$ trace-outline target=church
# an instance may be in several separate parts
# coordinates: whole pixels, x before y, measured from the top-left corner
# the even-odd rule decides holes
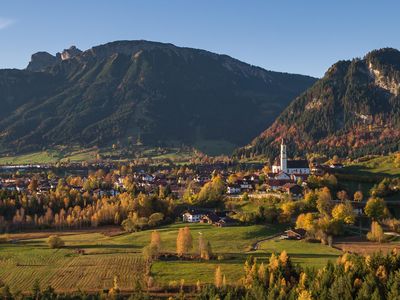
[[[310,174],[310,170],[309,165],[307,160],[288,160],[287,157],[287,153],[286,146],[284,142],[284,139],[282,139],[280,150],[280,158],[277,163],[275,163],[272,167],[272,172],[274,173],[278,173],[282,172],[291,175],[308,175]]]

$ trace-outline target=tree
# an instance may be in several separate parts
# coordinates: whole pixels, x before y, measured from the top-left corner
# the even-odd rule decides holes
[[[236,174],[233,174],[229,175],[229,176],[227,180],[227,183],[230,184],[236,184],[237,180],[238,182],[238,176]]]
[[[332,162],[335,163],[335,164],[340,162],[340,160],[338,156],[339,155],[334,155],[332,159]]]
[[[113,287],[109,290],[109,294],[110,296],[114,296],[114,297],[118,294],[120,293],[119,283],[119,279],[118,276],[115,275],[113,281]]]
[[[365,208],[364,207],[365,214],[369,217],[374,221],[382,219],[385,215],[386,210],[386,206],[383,199],[379,198],[371,197],[367,202]]]
[[[382,228],[377,221],[373,221],[371,225],[371,230],[367,235],[368,240],[377,242],[381,243],[384,239],[384,233]]]
[[[181,228],[179,229],[177,239],[177,253],[180,257],[181,256],[184,254],[189,252],[193,247],[192,235],[191,235],[189,227],[185,226],[187,227]]]
[[[395,154],[395,158],[394,161],[395,167],[400,168],[400,152],[399,152]]]
[[[143,248],[142,254],[146,259],[147,260],[157,259],[159,257],[159,253],[161,249],[161,240],[159,232],[154,230],[151,234],[151,240],[149,245]]]
[[[28,186],[28,189],[32,192],[36,192],[38,187],[38,180],[36,178],[32,178]]]
[[[347,224],[354,224],[356,215],[350,202],[346,201],[345,203],[341,203],[334,206],[332,210],[332,217],[336,220],[340,221]]]
[[[326,187],[323,188],[317,192],[318,199],[317,202],[317,207],[318,211],[322,214],[328,215],[330,213],[331,205],[331,199],[332,201],[330,190]]]
[[[302,290],[299,294],[298,298],[296,299],[299,300],[311,300],[313,299],[311,295],[311,293],[306,290]]]
[[[294,201],[290,201],[282,203],[281,208],[282,212],[279,219],[282,223],[286,222],[290,222],[291,218],[295,211],[296,207],[296,205]]]
[[[64,242],[59,236],[55,235],[50,235],[47,241],[47,245],[48,243],[49,247],[53,249],[60,248],[64,247],[65,243]]]
[[[4,285],[6,286],[1,287],[0,291],[0,295],[2,299],[6,300],[10,300],[14,299],[9,286],[8,285]]]
[[[160,235],[158,231],[154,230],[151,234],[151,240],[150,245],[155,248],[159,251],[160,251],[161,247],[161,239]]]
[[[153,227],[157,226],[161,224],[164,218],[164,215],[161,213],[154,213],[150,215],[148,225],[149,223],[149,226]]]
[[[217,288],[221,288],[223,285],[223,274],[222,274],[220,266],[217,266],[215,273],[215,285]]]
[[[220,201],[222,197],[225,190],[225,186],[221,176],[218,175],[213,177],[211,181],[206,183],[201,189],[198,195],[197,200],[200,202],[211,202]]]
[[[40,284],[38,279],[35,279],[32,289],[32,293],[33,299],[39,300],[41,297],[41,289]]]
[[[348,196],[346,191],[344,190],[340,190],[342,191],[337,192],[337,196],[339,200],[343,201],[348,200]]]
[[[354,194],[354,201],[361,202],[363,199],[363,193],[360,191],[356,191]]]
[[[308,213],[306,214],[300,214],[297,219],[296,222],[296,228],[305,230],[308,232],[313,230],[314,228],[314,217],[312,213]]]
[[[311,191],[307,192],[304,197],[304,200],[308,208],[313,209],[315,209],[317,204],[318,196],[312,189]]]
[[[211,245],[209,241],[207,241],[203,247],[203,249],[201,251],[201,258],[205,260],[210,260],[210,259],[212,256],[212,252]]]

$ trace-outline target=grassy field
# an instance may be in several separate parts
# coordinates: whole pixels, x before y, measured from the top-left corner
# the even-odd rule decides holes
[[[43,287],[50,284],[59,291],[70,291],[78,289],[88,291],[107,289],[111,287],[114,276],[118,275],[120,288],[127,291],[133,288],[132,278],[135,273],[142,272],[143,264],[141,253],[143,247],[148,245],[151,231],[144,231],[136,233],[109,236],[99,232],[88,231],[87,233],[80,232],[76,234],[69,232],[61,237],[65,242],[65,247],[57,250],[47,248],[45,233],[19,234],[9,235],[14,242],[0,244],[0,279],[11,286],[12,290],[29,291],[37,278]],[[197,240],[200,232],[210,241],[214,255],[219,256],[219,260],[203,261],[155,261],[152,267],[152,272],[157,286],[169,286],[179,284],[182,278],[186,284],[194,284],[199,280],[203,283],[212,283],[216,266],[220,266],[229,283],[236,283],[242,275],[244,261],[250,255],[257,257],[259,261],[266,261],[272,252],[279,252],[286,250],[293,258],[294,262],[299,263],[306,267],[319,267],[325,264],[327,260],[334,259],[339,255],[340,251],[318,244],[311,244],[300,241],[265,241],[261,243],[261,250],[251,251],[252,245],[257,241],[282,231],[283,227],[278,225],[264,226],[260,225],[219,228],[206,224],[194,224],[190,226],[194,244],[193,253],[197,253]],[[162,251],[175,253],[177,231],[185,224],[175,224],[159,228],[162,244]],[[74,252],[77,248],[85,250],[85,255],[79,255]]]
[[[78,147],[72,147],[70,148],[63,148],[40,151],[19,155],[9,155],[0,157],[0,165],[17,164],[54,164],[60,161],[63,162],[92,162],[96,160],[98,152],[103,158],[117,161],[125,161],[134,157],[123,155],[120,150],[112,150],[111,148],[97,149],[94,148],[82,149]],[[142,158],[151,158],[155,160],[163,160],[167,159],[179,162],[189,162],[193,156],[192,152],[173,148],[165,150],[161,155],[157,148],[149,148],[141,153]]]
[[[56,151],[39,151],[41,152],[36,152],[28,154],[23,155],[11,156],[6,156],[0,157],[0,163],[1,165],[12,164],[29,164],[42,163],[44,164],[49,163],[53,163],[57,162],[60,158],[59,153]]]
[[[285,249],[294,262],[300,264],[304,266],[309,267],[321,268],[326,264],[328,260],[335,261],[340,254],[341,256],[341,251],[319,243],[309,243],[304,241],[272,239],[264,242],[260,243],[260,249],[269,253],[273,253],[275,252],[280,253]]]
[[[395,162],[395,155],[394,155],[381,156],[373,158],[363,162],[359,162],[348,166],[344,169],[346,172],[362,175],[367,175],[369,174],[381,176],[400,176],[400,167],[395,165],[394,160]]]
[[[0,165],[14,164],[53,164],[59,161],[66,161],[68,160],[72,162],[91,161],[96,158],[96,152],[92,149],[70,149],[66,150],[48,150],[35,152],[27,154],[11,156],[6,156],[0,157]]]

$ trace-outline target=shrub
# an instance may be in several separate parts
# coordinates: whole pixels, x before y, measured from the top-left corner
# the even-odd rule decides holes
[[[62,248],[65,244],[64,242],[59,236],[55,235],[52,235],[48,238],[47,243],[50,248],[54,249],[58,248]]]

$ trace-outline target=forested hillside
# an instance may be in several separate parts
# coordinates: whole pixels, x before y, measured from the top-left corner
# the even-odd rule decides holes
[[[270,125],[291,100],[315,82],[315,78],[268,71],[244,63],[224,55],[219,55],[202,50],[176,47],[170,44],[142,41],[118,41],[95,47],[83,52],[73,46],[54,56],[45,52],[36,53],[26,70],[0,70],[0,149],[4,152],[27,152],[61,145],[86,147],[93,146],[109,146],[116,143],[127,146],[139,142],[147,146],[188,145],[201,149],[205,145],[212,149],[217,144],[227,149],[245,145],[265,128]]]
[[[400,52],[392,47],[369,52],[363,59],[354,59],[350,61],[340,61],[335,64],[326,72],[325,76],[292,102],[270,127],[254,140],[251,145],[237,151],[236,155],[247,157],[262,154],[271,157],[276,155],[280,139],[284,137],[289,145],[289,152],[293,155],[301,155],[312,152],[317,152],[329,155],[351,156],[355,157],[370,154],[379,154],[400,150]]]

